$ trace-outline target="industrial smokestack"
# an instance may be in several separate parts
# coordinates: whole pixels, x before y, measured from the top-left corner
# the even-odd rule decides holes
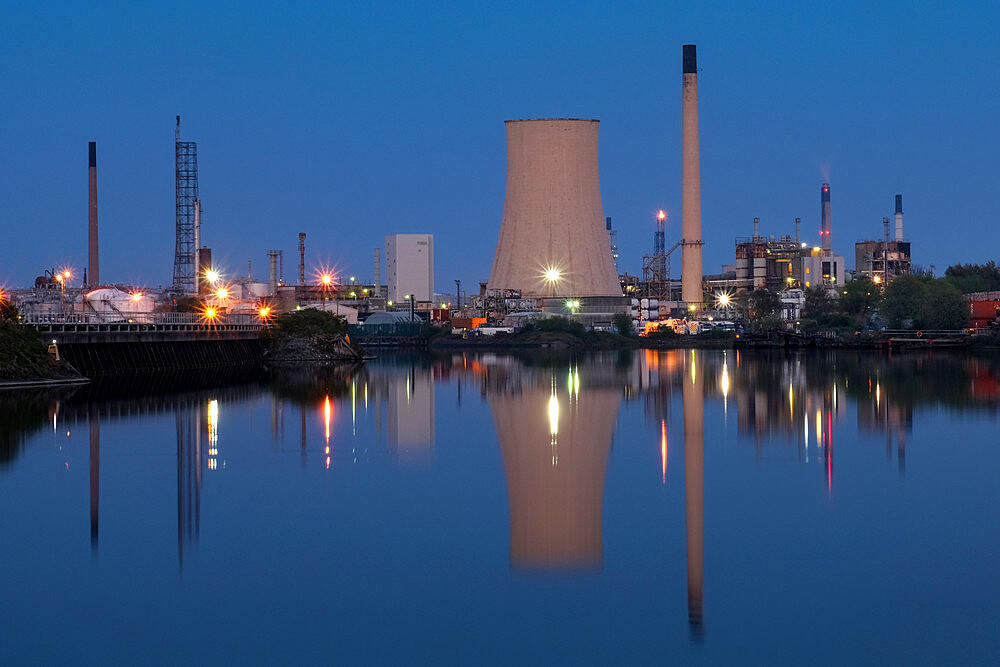
[[[88,287],[95,287],[100,285],[99,274],[98,216],[97,201],[97,175],[96,152],[96,142],[89,142],[89,211],[88,234]]]
[[[269,276],[270,296],[277,296],[278,272],[278,258],[281,251],[275,250],[269,250],[267,253],[269,261]]]
[[[801,218],[796,216],[795,221],[795,242],[798,247],[800,244],[800,232]]]
[[[530,119],[505,121],[508,156],[505,202],[497,248],[488,284],[490,289],[518,290],[526,297],[556,297],[623,296],[605,229],[598,174],[598,121],[589,119]]]
[[[830,187],[828,183],[823,183],[821,191],[821,246],[824,251],[828,251],[831,249],[830,228]]]
[[[374,297],[381,297],[381,263],[380,248],[374,248],[373,261],[373,265],[374,281],[373,285],[374,289]]]
[[[902,195],[898,193],[895,197],[895,241],[902,241],[904,237],[903,234],[903,222],[902,199]]]
[[[696,45],[684,45],[682,64],[683,73],[682,94],[682,300],[690,304],[702,304],[702,255],[699,144],[698,131],[697,64]]]
[[[304,286],[305,284],[305,263],[304,259],[305,255],[305,243],[306,233],[299,233],[299,251],[300,255],[299,270],[299,285]]]
[[[759,217],[753,217],[753,235],[754,239],[759,238]]]

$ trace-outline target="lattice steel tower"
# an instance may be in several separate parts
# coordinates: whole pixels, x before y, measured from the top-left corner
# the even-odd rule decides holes
[[[176,116],[175,147],[176,168],[175,175],[176,209],[176,239],[174,272],[172,290],[176,296],[195,294],[197,290],[195,255],[195,232],[196,202],[199,196],[198,185],[197,146],[196,142],[183,142],[180,138],[180,116]]]

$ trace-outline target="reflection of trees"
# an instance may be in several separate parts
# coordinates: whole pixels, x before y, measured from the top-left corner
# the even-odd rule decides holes
[[[57,409],[59,402],[73,393],[76,389],[51,390],[21,390],[0,393],[0,468],[13,462],[21,452],[28,437],[45,426],[51,419],[52,411]]]

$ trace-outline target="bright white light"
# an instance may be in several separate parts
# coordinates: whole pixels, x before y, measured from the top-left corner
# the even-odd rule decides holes
[[[558,269],[554,268],[549,268],[545,270],[544,275],[545,280],[551,283],[558,281],[561,277],[561,273]]]

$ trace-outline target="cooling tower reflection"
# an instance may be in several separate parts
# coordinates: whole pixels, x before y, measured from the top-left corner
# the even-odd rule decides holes
[[[606,466],[621,399],[621,388],[588,383],[587,368],[570,370],[570,381],[564,384],[566,369],[538,371],[527,368],[519,369],[518,384],[489,394],[489,402],[495,422],[505,468],[510,516],[510,562],[512,567],[522,569],[600,569],[603,561],[602,542],[602,507]]]

